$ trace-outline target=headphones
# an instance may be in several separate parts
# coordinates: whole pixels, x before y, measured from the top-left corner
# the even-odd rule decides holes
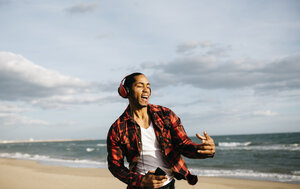
[[[129,75],[128,75],[126,76],[122,79],[122,80],[118,89],[118,92],[120,96],[124,98],[128,98],[129,90],[128,88],[124,87],[123,82]],[[150,95],[151,93],[151,88],[149,88],[150,90]]]
[[[127,77],[126,75],[122,80],[118,89],[118,92],[121,97],[126,98],[128,97],[128,93],[129,93],[128,89],[124,87],[123,82]]]

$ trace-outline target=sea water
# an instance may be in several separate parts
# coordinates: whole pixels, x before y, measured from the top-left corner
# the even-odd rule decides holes
[[[264,134],[242,135],[213,136],[216,146],[216,153],[214,158],[205,159],[201,160],[185,158],[187,164],[192,173],[201,176],[211,176],[239,178],[295,183],[300,184],[300,133],[283,133],[279,134]],[[107,168],[107,153],[105,140],[88,140],[84,141],[52,142],[16,143],[10,143],[0,144],[0,157],[5,158],[27,159],[37,161],[40,163],[55,165],[74,167],[103,168]],[[195,142],[200,142],[196,137],[190,137]]]

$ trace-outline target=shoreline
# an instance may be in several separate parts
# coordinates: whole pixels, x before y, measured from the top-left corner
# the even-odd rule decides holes
[[[24,143],[35,143],[50,142],[48,143],[55,142],[64,142],[81,141],[95,141],[100,139],[57,139],[41,140],[30,139],[28,140],[2,140],[1,139],[0,144],[7,144]]]
[[[112,175],[106,168],[76,168],[51,165],[39,164],[38,162],[30,160],[24,160],[4,158],[0,158],[0,189],[36,189],[40,188],[47,189],[54,189],[58,188],[73,189],[88,188],[92,189],[107,188],[126,188],[126,185],[114,177]],[[234,178],[210,177],[198,177],[199,180],[197,184],[193,186],[189,185],[185,180],[176,180],[175,185],[176,189],[195,188],[204,188],[208,189],[212,188],[217,189],[236,189],[240,188],[251,189],[269,189],[273,188],[292,189],[300,188],[300,184],[293,184],[277,182],[267,181],[248,180],[244,179]]]

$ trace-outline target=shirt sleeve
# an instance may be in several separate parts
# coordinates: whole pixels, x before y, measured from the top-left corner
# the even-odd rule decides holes
[[[112,126],[109,131],[107,137],[107,150],[108,154],[107,158],[108,164],[108,168],[113,175],[120,180],[130,186],[135,186],[140,187],[143,176],[143,175],[131,171],[126,167],[124,165],[124,157],[123,152],[120,145],[119,138],[116,131],[114,127]]]
[[[178,150],[179,150],[181,154],[189,158],[198,159],[202,159],[212,157],[214,156],[208,155],[200,154],[197,152],[199,148],[200,150],[201,144],[195,143],[188,137],[185,131],[180,119],[174,112],[170,110],[170,119],[172,127],[171,126],[172,140]]]

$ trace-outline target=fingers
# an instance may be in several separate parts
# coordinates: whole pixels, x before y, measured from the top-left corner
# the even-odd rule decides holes
[[[200,135],[200,134],[197,133],[196,135],[198,139],[199,138],[201,140],[206,140],[206,138],[205,137]]]
[[[204,131],[204,136],[205,136],[207,140],[214,140],[206,133],[208,132]]]
[[[154,174],[156,172],[153,170],[151,170],[146,173],[148,174]]]
[[[208,155],[212,155],[216,152],[213,150],[199,150],[197,151],[199,154]]]
[[[152,174],[156,171],[148,171],[144,178],[143,177],[141,185],[144,187],[158,188],[162,186],[165,181],[167,181],[168,177],[163,175],[154,175]]]
[[[165,176],[154,176],[154,178],[152,182],[153,182],[153,183],[152,187],[155,188],[159,188],[163,185],[166,180],[167,182],[167,177]]]
[[[154,176],[156,177],[153,179],[157,180],[161,180],[159,181],[169,178],[167,176],[159,175],[160,176]]]
[[[210,137],[205,130],[203,133],[204,135],[207,139],[210,138]]]
[[[202,147],[201,145],[197,151],[198,153],[205,154],[210,154],[215,153],[215,146],[213,145],[202,145]]]
[[[204,142],[205,144],[206,138],[205,137],[200,135],[200,134],[197,133],[196,135],[198,139],[199,138],[203,144]]]
[[[200,140],[201,138],[202,144],[199,145],[197,152],[204,155],[213,155],[215,152],[215,145],[213,139],[208,135],[206,131],[203,132],[204,136],[199,135],[201,134],[196,134],[196,135]]]
[[[213,150],[215,147],[212,145],[199,145],[198,150]]]
[[[205,143],[207,141],[213,140],[212,141],[214,140],[208,135],[206,131],[205,131],[203,132],[204,136],[202,136],[199,134],[198,133],[196,134],[197,138],[198,138],[203,142],[201,143]]]

